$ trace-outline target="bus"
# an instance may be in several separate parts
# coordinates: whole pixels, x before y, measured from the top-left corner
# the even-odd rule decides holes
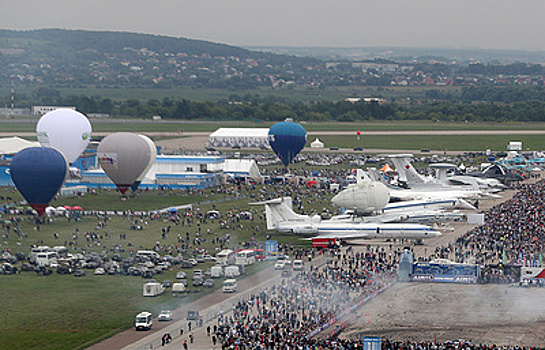
[[[235,264],[238,265],[251,265],[255,263],[256,261],[256,254],[255,250],[251,249],[245,249],[237,252],[236,255]]]
[[[225,249],[220,252],[216,255],[216,263],[225,266],[229,265],[234,264],[235,260],[235,255],[234,251],[229,249]]]

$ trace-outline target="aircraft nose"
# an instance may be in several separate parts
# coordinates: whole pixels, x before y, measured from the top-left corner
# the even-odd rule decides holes
[[[331,202],[339,206],[343,206],[341,204],[343,201],[343,197],[344,197],[343,193],[340,193],[336,195],[331,199]]]

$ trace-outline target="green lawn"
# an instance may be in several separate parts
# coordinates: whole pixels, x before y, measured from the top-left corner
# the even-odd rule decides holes
[[[86,276],[79,278],[69,275],[39,276],[32,271],[10,276],[0,275],[0,298],[3,312],[0,316],[2,348],[45,349],[63,350],[72,349],[98,341],[115,332],[131,327],[135,314],[142,310],[151,310],[156,316],[162,308],[175,308],[181,304],[190,302],[204,293],[212,291],[207,289],[199,293],[191,293],[185,298],[173,298],[169,292],[155,298],[143,298],[142,293],[144,278],[133,276],[95,276],[92,270],[86,270]],[[20,237],[11,229],[2,239],[0,249],[9,248],[13,254],[20,252],[28,255],[31,244],[64,245],[70,241],[78,243],[71,252],[119,253],[124,257],[129,256],[130,250],[150,249],[158,240],[162,247],[174,247],[178,244],[177,235],[185,236],[187,231],[192,241],[200,230],[205,241],[198,245],[214,255],[217,246],[211,243],[212,237],[229,234],[231,238],[229,246],[235,248],[250,239],[263,243],[270,233],[270,238],[299,247],[308,247],[311,243],[296,236],[288,236],[266,232],[264,222],[260,217],[264,207],[248,206],[249,202],[254,201],[246,190],[228,186],[225,193],[216,194],[209,189],[199,196],[187,196],[179,194],[166,195],[159,191],[146,191],[140,196],[120,202],[119,195],[112,191],[103,191],[96,195],[88,195],[75,199],[56,200],[53,205],[79,205],[88,210],[121,210],[129,208],[136,210],[146,210],[191,202],[215,201],[211,203],[198,205],[202,213],[215,208],[223,213],[230,211],[253,210],[255,220],[229,224],[229,228],[221,228],[219,220],[209,220],[181,226],[163,219],[136,219],[143,230],[130,230],[135,219],[111,215],[106,226],[97,227],[104,220],[94,216],[84,216],[79,222],[57,217],[48,223],[40,225],[39,229],[25,216],[16,217],[4,215],[3,220],[19,218],[19,227],[28,237]],[[304,190],[305,209],[319,211],[329,202],[329,197],[321,199],[311,191]],[[177,267],[155,277],[160,281],[167,279],[174,281],[176,272],[181,269]],[[85,240],[85,232],[99,234],[100,243]],[[4,191],[3,195],[13,196],[15,205],[22,199],[17,192]],[[196,246],[192,245],[183,255],[187,258],[196,254]],[[258,188],[251,193],[269,193],[274,187]],[[172,230],[162,239],[162,228],[170,225]],[[249,268],[249,274],[267,266],[263,263],[255,268]],[[198,265],[206,270],[212,263]],[[245,198],[238,198],[233,195],[238,191]],[[73,240],[77,230],[79,239]],[[222,283],[216,280],[216,289]],[[126,239],[121,238],[120,234],[126,234]]]
[[[353,148],[358,147],[375,149],[410,150],[419,150],[426,149],[430,150],[471,151],[483,152],[488,149],[499,152],[505,151],[509,141],[517,140],[523,142],[523,148],[531,150],[543,150],[545,147],[545,135],[527,135],[514,134],[510,135],[398,135],[394,136],[382,135],[363,135],[358,141],[355,135],[351,137],[343,136],[336,136],[322,135],[318,138],[324,143],[325,147]],[[308,137],[306,146],[309,147],[311,142],[315,141],[315,137]]]

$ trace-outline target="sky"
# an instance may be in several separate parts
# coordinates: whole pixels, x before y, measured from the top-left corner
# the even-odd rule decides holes
[[[134,32],[204,40],[238,46],[250,46],[399,47],[514,49],[545,50],[545,1],[540,0],[262,0],[0,0],[0,29],[24,30],[50,28]]]

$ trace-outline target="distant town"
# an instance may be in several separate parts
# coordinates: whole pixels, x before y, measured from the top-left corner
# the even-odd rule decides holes
[[[230,46],[197,41],[139,34],[56,30],[41,30],[28,32],[0,31],[0,62],[5,69],[0,73],[0,85],[9,86],[13,81],[26,86],[75,87],[93,86],[106,87],[151,87],[168,88],[182,86],[196,88],[249,89],[260,87],[283,88],[295,87],[312,88],[322,88],[346,86],[497,86],[522,85],[543,86],[545,79],[545,71],[541,65],[536,63],[514,62],[505,64],[495,60],[484,62],[477,60],[457,60],[447,57],[425,56],[359,59],[353,60],[343,57],[337,59],[292,56],[246,50]]]

